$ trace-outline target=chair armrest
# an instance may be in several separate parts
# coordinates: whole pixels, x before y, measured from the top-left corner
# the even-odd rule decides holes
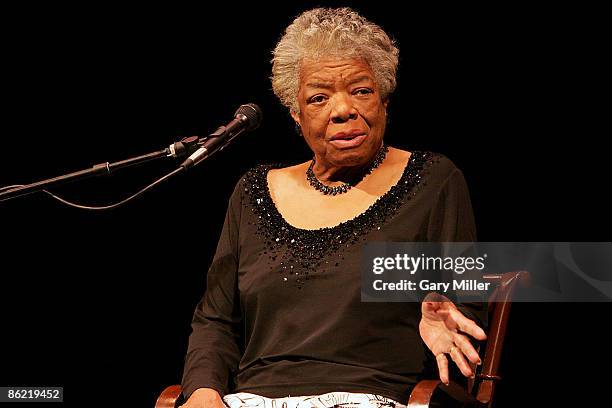
[[[155,408],[175,408],[178,401],[181,396],[181,392],[182,390],[180,385],[172,385],[165,388],[156,401]]]
[[[414,388],[411,392],[407,406],[409,408],[429,408],[432,396],[438,388],[451,398],[466,407],[483,407],[484,405],[471,395],[462,387],[454,382],[450,382],[448,386],[444,384],[439,380],[421,380]]]

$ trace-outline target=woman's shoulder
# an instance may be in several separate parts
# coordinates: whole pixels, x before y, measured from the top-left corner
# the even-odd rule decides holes
[[[456,171],[460,171],[459,169],[453,160],[444,154],[437,152],[426,152],[431,156],[430,161],[436,166],[432,166],[435,168],[436,172],[442,175],[450,175]]]
[[[271,163],[260,163],[248,169],[241,178],[241,182],[249,182],[259,184],[265,181],[273,182],[281,180],[285,182],[292,179],[297,179],[299,174],[305,173],[308,163],[308,162],[290,165],[290,164],[275,162]]]
[[[438,152],[418,150],[413,150],[407,151],[396,148],[396,157],[401,157],[409,153],[408,161],[404,168],[401,181],[415,186],[420,185],[424,185],[433,192],[437,191],[445,185],[451,178],[463,178],[462,173],[454,162],[446,155]]]
[[[295,174],[301,168],[308,165],[308,162],[297,164],[289,164],[281,162],[263,162],[255,165],[247,169],[243,175],[243,177],[254,176],[265,174],[284,175],[288,175]]]
[[[265,197],[275,190],[275,186],[282,185],[286,187],[293,184],[297,185],[300,179],[300,174],[305,173],[308,163],[293,164],[293,165],[280,162],[268,162],[257,164],[245,171],[236,186],[235,190],[239,190],[253,196]]]
[[[425,157],[424,161],[423,178],[427,185],[435,191],[442,189],[450,185],[465,184],[465,181],[463,173],[453,160],[444,154],[437,152],[427,151],[429,152],[417,152]]]
[[[456,171],[460,171],[456,164],[447,156],[439,152],[415,150],[408,151],[403,149],[395,148],[397,161],[406,163],[407,170],[426,170],[429,174],[442,177],[450,175]],[[403,157],[409,157],[406,159]]]
[[[306,173],[306,171],[309,162],[302,163],[291,165],[278,164],[275,166],[270,166],[269,168],[268,177],[270,181],[274,181],[281,180],[286,181],[297,180],[301,175]]]

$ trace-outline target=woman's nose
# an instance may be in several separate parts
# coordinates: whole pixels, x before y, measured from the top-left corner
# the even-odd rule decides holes
[[[339,94],[333,97],[332,100],[331,119],[333,123],[342,123],[352,119],[356,119],[358,114],[357,110],[353,104],[349,95]]]

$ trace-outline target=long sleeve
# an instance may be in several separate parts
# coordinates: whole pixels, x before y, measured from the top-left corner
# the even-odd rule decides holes
[[[468,188],[462,173],[459,169],[455,168],[446,179],[443,183],[439,191],[438,196],[430,214],[428,229],[428,241],[433,242],[472,242],[476,240],[476,228]]]
[[[460,169],[454,168],[444,182],[443,182],[429,218],[428,233],[428,241],[435,242],[476,242],[476,227],[468,187]],[[485,303],[470,302],[456,305],[461,312],[469,318],[473,320],[481,327],[486,327],[487,323]]]
[[[213,260],[207,275],[207,289],[202,299],[196,308],[194,313],[182,381],[183,394],[187,398],[198,388],[206,387],[215,389],[222,395],[227,394],[230,381],[237,369],[241,355],[240,342],[242,326],[242,318],[237,281],[239,250],[238,238],[241,212],[241,191],[239,181],[230,199],[224,223]]]

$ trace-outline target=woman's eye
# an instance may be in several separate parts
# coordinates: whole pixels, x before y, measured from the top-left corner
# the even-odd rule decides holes
[[[308,99],[308,103],[312,103],[316,104],[324,102],[326,99],[327,98],[323,95],[315,95]]]
[[[367,88],[360,88],[356,90],[355,89],[354,94],[359,95],[365,95],[373,93],[373,92],[371,89]]]

